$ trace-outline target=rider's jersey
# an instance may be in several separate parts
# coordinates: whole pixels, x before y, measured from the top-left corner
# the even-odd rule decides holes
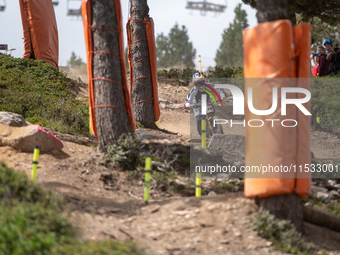
[[[200,104],[201,104],[201,95],[203,94],[207,94],[206,92],[202,92],[198,90],[196,86],[194,86],[190,91],[187,96],[185,103],[186,108],[187,107],[190,107],[191,101],[193,101],[192,104],[194,106]],[[214,84],[206,83],[208,85],[214,88],[219,95],[222,101],[226,96],[225,95],[220,89],[217,88],[216,89]],[[207,96],[208,100],[207,104],[213,104],[214,102],[210,96],[209,95]],[[214,95],[213,91],[211,91],[206,85],[205,89],[212,93]]]

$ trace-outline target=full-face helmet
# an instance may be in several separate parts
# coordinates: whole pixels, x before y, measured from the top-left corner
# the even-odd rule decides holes
[[[195,86],[200,87],[204,86],[205,84],[205,77],[201,74],[203,73],[198,72],[194,74],[192,79],[192,83],[193,82]]]

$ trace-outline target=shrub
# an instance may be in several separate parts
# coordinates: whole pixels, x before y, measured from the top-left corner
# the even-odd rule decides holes
[[[311,101],[311,106],[312,114],[313,118],[320,117],[322,126],[330,128],[340,128],[340,102],[339,98],[340,90],[340,79],[332,77],[326,77],[324,78],[315,78],[311,79],[311,92],[312,96]]]
[[[89,128],[89,111],[86,103],[76,99],[72,94],[66,78],[63,74],[46,62],[38,60],[14,58],[7,55],[0,55],[0,109],[3,111],[13,112],[21,115],[29,121],[61,132],[87,135]]]
[[[172,68],[168,70],[166,69],[160,69],[157,71],[160,76],[163,76],[170,79],[175,83],[182,86],[189,86],[189,85],[192,81],[192,75],[196,72],[198,72],[198,70],[188,67],[183,69],[176,68]],[[240,68],[233,68],[216,66],[215,68],[210,68],[207,72],[203,72],[206,78],[220,79],[233,78],[243,78],[243,68],[239,67]]]
[[[133,138],[130,134],[129,136],[120,136],[116,144],[111,146],[107,146],[107,151],[105,157],[105,159],[109,161],[112,160],[116,164],[121,167],[125,170],[134,170],[140,166],[142,166],[145,158],[142,156],[146,155],[141,154],[140,149],[141,144],[139,139]]]
[[[84,255],[97,254],[107,255],[112,254],[126,255],[131,254],[133,255],[144,254],[143,250],[138,248],[134,242],[121,243],[117,241],[106,240],[98,242],[77,240],[78,229],[71,224],[67,216],[64,216],[65,205],[61,199],[57,197],[50,191],[42,188],[36,183],[29,180],[24,173],[20,173],[9,168],[4,164],[0,162],[0,255],[7,255],[31,254],[54,255],[71,255],[82,254]]]
[[[303,241],[301,238],[301,234],[297,232],[293,224],[289,221],[276,218],[275,216],[268,213],[269,212],[260,211],[253,222],[254,228],[258,233],[262,237],[268,239],[273,242],[274,246],[283,251],[289,253],[298,254],[301,252],[307,252],[302,247]]]

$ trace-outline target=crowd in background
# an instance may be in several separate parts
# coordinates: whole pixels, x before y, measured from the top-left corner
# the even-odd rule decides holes
[[[316,53],[315,52],[313,56],[315,64],[315,65],[313,69],[313,75],[314,77],[319,76],[321,77],[326,76],[331,74],[340,75],[340,47],[338,43],[334,43],[334,46],[331,39],[327,39],[324,43],[324,46],[319,46]]]

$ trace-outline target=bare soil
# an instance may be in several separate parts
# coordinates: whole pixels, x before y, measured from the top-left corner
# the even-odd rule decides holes
[[[146,206],[143,201],[143,183],[139,180],[127,180],[128,174],[112,164],[108,166],[103,164],[102,157],[96,148],[97,141],[93,138],[76,137],[69,135],[55,133],[64,143],[64,149],[60,152],[40,155],[38,169],[37,181],[44,187],[51,189],[65,198],[71,208],[73,221],[83,229],[81,237],[85,239],[94,240],[109,238],[120,240],[136,240],[152,254],[285,254],[274,249],[271,242],[260,237],[253,230],[251,221],[258,209],[253,200],[245,199],[242,192],[210,196],[204,196],[198,199],[194,197],[184,197],[170,190],[163,191],[152,185],[150,203]],[[190,117],[189,109],[161,109],[161,117],[158,123],[159,127],[168,131],[169,140],[176,140],[188,144],[191,135],[197,135],[195,128],[190,128],[190,122],[194,125],[194,119]],[[340,234],[305,222],[306,235],[304,237],[311,247],[312,254],[340,254]],[[312,132],[312,150],[316,158],[320,160],[336,162],[340,163],[340,134],[335,131],[321,130]],[[30,176],[31,170],[32,154],[19,152],[9,147],[0,147],[0,161]],[[180,104],[184,102],[186,96],[189,91],[188,87],[175,86],[169,81],[163,79],[159,85],[159,97],[172,102]],[[74,91],[79,91],[78,96],[85,99],[87,95],[86,87],[81,82],[78,87],[74,84]],[[244,129],[240,127],[229,131],[225,126],[225,133],[244,135]]]

